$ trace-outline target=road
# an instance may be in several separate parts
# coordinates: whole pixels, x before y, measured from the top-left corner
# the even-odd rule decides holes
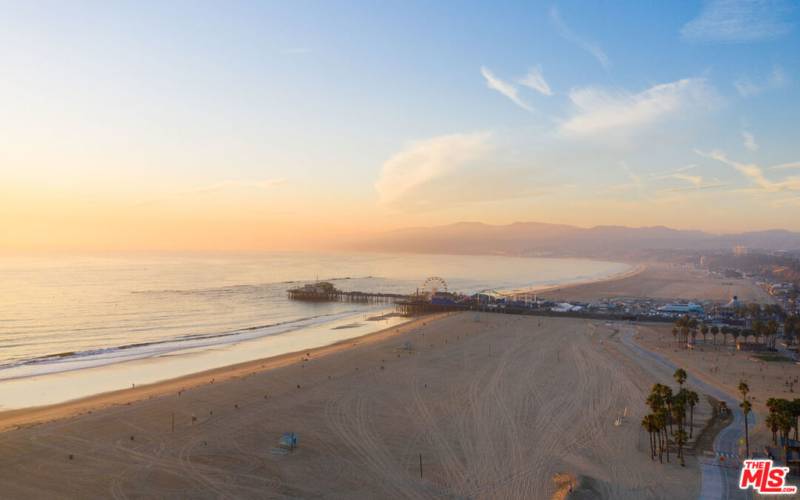
[[[731,499],[744,499],[751,498],[750,492],[738,489],[739,461],[738,455],[739,441],[744,435],[744,416],[735,397],[689,374],[687,382],[698,390],[726,403],[733,413],[733,422],[719,433],[714,440],[713,447],[717,458],[722,456],[729,465],[723,467],[718,460],[700,460],[702,478],[699,499],[704,500]],[[646,349],[634,341],[635,328],[625,324],[620,331],[622,343],[638,355],[637,359],[644,368],[653,371],[653,366],[645,362],[650,361],[654,364],[670,371],[676,370],[677,366],[664,356]],[[756,415],[752,412],[747,418],[751,429],[756,426]],[[730,466],[737,463],[735,467]]]

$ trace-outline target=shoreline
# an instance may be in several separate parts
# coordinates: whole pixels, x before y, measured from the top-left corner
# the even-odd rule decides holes
[[[634,277],[645,271],[649,266],[644,263],[629,263],[621,262],[624,264],[628,264],[632,266],[630,269],[604,277],[590,279],[563,284],[551,285],[546,285],[542,287],[536,287],[520,289],[516,289],[503,293],[513,297],[534,294],[538,295],[544,293],[549,293],[567,290],[577,287],[594,284],[607,283]]]
[[[141,401],[188,390],[204,385],[240,378],[297,363],[309,358],[328,356],[360,345],[378,342],[407,332],[423,324],[443,318],[453,313],[441,313],[435,315],[422,317],[360,336],[347,339],[323,346],[296,351],[215,368],[130,388],[96,394],[49,405],[13,409],[0,412],[0,433],[54,421],[68,419],[96,411],[118,406],[129,405]]]
[[[427,322],[443,318],[454,313],[440,313],[434,315],[413,319],[368,333],[322,346],[295,350],[290,352],[243,361],[134,386],[134,387],[102,392],[50,404],[0,410],[0,433],[52,421],[71,418],[107,408],[131,404],[136,402],[186,390],[206,384],[239,378],[289,365],[300,361],[305,353],[309,353],[313,356],[327,356],[355,346],[379,341],[405,332]],[[646,265],[638,264],[630,269],[604,277],[535,289],[539,292],[567,289],[588,284],[616,281],[634,276],[646,269]],[[525,292],[514,291],[514,295]]]
[[[679,498],[700,490],[700,474],[692,467],[661,467],[646,458],[647,437],[636,424],[645,409],[641,404],[655,379],[638,365],[615,340],[615,329],[601,322],[567,318],[539,318],[499,314],[455,314],[436,320],[429,316],[354,342],[313,351],[309,362],[305,351],[291,355],[260,365],[219,376],[200,376],[198,385],[179,394],[186,381],[158,386],[164,396],[150,398],[142,392],[136,404],[114,406],[79,417],[26,427],[0,435],[0,458],[8,465],[0,475],[11,497],[158,497],[180,495],[195,497],[250,497],[269,491],[275,495],[305,498],[322,495],[352,498],[442,497],[550,498],[559,488],[553,479],[559,472],[587,480],[610,498],[637,500],[658,473],[658,486],[664,497]],[[300,438],[294,452],[281,449],[281,437],[290,431]],[[709,413],[701,403],[699,415]]]

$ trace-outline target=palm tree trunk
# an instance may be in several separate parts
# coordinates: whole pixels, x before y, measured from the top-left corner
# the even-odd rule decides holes
[[[659,429],[658,434],[659,457],[659,461],[662,465],[663,463],[663,456],[664,450],[663,441],[663,437],[661,429]]]
[[[693,436],[693,411],[694,405],[690,406],[690,430],[689,437],[692,438]]]
[[[788,431],[784,437],[784,447],[783,445],[784,451],[784,464],[788,466]]]
[[[745,432],[746,452],[746,458],[749,458],[749,442],[748,421],[747,414],[746,412],[744,416],[745,422]]]
[[[654,433],[651,431],[649,431],[649,435],[651,454],[651,460],[655,460],[655,442]]]

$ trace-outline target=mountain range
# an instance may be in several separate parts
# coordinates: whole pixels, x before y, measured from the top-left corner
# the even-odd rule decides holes
[[[671,251],[695,251],[700,252],[729,250],[736,246],[742,246],[750,250],[779,251],[800,251],[800,233],[783,230],[771,230],[726,234],[715,234],[693,230],[679,230],[661,226],[647,227],[597,226],[591,228],[535,222],[518,222],[506,225],[493,225],[476,222],[460,222],[442,226],[406,228],[375,234],[352,242],[348,247],[355,250],[412,253],[485,254],[533,256],[641,257],[648,254],[661,254]]]

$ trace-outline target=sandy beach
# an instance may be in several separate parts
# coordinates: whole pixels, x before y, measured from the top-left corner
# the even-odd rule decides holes
[[[744,302],[772,303],[772,298],[763,290],[751,281],[743,279],[718,278],[710,275],[704,271],[683,265],[651,262],[639,265],[633,271],[618,278],[550,289],[538,293],[543,298],[562,300],[589,301],[605,298],[646,298],[676,300],[711,300],[717,302],[726,302],[735,295]]]
[[[685,498],[697,495],[700,473],[693,467],[660,466],[649,461],[647,436],[638,424],[646,408],[642,401],[656,377],[639,366],[615,337],[615,329],[594,321],[464,313],[434,321],[426,319],[352,342],[314,351],[305,356],[286,356],[260,364],[251,364],[45,409],[20,411],[0,417],[6,425],[82,412],[79,416],[24,427],[0,434],[0,480],[8,497],[258,497],[419,498],[448,496],[486,498],[546,498],[556,493],[558,478],[573,477],[587,495],[611,498]],[[272,451],[283,432],[299,433],[299,449],[287,455]],[[629,415],[619,427],[613,422],[627,410]]]

